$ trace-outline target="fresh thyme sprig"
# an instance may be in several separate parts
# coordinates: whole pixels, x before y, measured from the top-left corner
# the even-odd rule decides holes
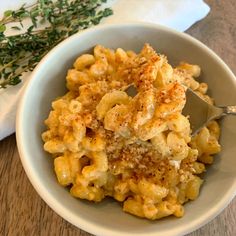
[[[17,10],[13,11],[11,10],[5,11],[3,18],[0,21],[0,89],[8,87],[10,85],[15,85],[21,82],[21,75],[25,72],[34,70],[34,68],[46,53],[61,41],[79,31],[87,28],[100,22],[102,18],[106,17],[112,14],[112,10],[109,8],[102,10],[98,10],[99,6],[106,2],[106,0],[59,0],[55,1],[49,0],[38,0],[35,4],[28,6],[24,5]],[[8,26],[15,30],[17,34],[10,36],[6,36],[7,25]],[[26,29],[24,29],[24,19],[31,19],[32,25]],[[42,28],[42,24],[47,26]]]

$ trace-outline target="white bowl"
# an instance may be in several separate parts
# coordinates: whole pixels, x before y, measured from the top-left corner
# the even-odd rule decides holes
[[[216,104],[236,104],[236,80],[233,74],[223,61],[211,50],[195,39],[185,34],[160,26],[149,24],[134,23],[130,24],[104,25],[84,31],[69,38],[54,48],[39,64],[32,74],[19,106],[17,117],[17,142],[22,163],[30,181],[39,194],[49,206],[63,218],[80,228],[93,234],[106,236],[131,235],[159,236],[180,235],[190,232],[205,224],[222,211],[236,194],[236,160],[235,156],[236,150],[236,117],[225,117],[222,123],[222,133],[221,137],[222,151],[215,159],[214,164],[210,166],[205,177],[205,181],[198,199],[185,205],[186,214],[181,218],[170,217],[157,221],[150,221],[138,218],[123,212],[121,206],[113,200],[106,200],[98,204],[91,203],[73,198],[66,189],[58,184],[53,169],[53,160],[43,149],[43,143],[41,139],[41,133],[45,128],[43,122],[48,115],[52,100],[65,93],[65,77],[68,70],[77,56],[91,50],[97,44],[101,44],[107,47],[128,49],[139,51],[146,42],[150,43],[157,51],[167,55],[171,64],[184,61],[200,65],[203,71],[201,79],[208,83],[211,95],[215,98]]]

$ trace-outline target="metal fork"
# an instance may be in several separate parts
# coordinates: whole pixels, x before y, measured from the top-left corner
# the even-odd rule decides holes
[[[200,97],[192,90],[188,88],[186,90],[186,103],[182,113],[186,116],[189,116],[190,125],[192,130],[192,136],[193,136],[198,133],[199,130],[206,125],[212,120],[221,118],[222,116],[229,115],[229,114],[236,115],[236,106],[223,106],[219,107],[211,105],[206,102]],[[134,97],[137,93],[137,92],[136,88],[132,85],[129,86],[129,87],[125,89],[125,91],[129,96]]]
[[[194,135],[204,126],[208,124],[212,120],[221,118],[222,116],[229,115],[229,114],[236,115],[236,106],[222,106],[218,107],[218,106],[211,105],[206,102],[200,97],[192,90],[188,88],[186,91],[186,103],[183,112],[184,116],[188,115],[192,131],[192,135]]]

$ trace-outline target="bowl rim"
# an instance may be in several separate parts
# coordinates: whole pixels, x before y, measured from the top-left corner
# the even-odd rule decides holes
[[[56,54],[58,50],[77,38],[90,33],[96,33],[103,29],[114,29],[122,27],[140,27],[151,28],[154,30],[162,30],[175,35],[196,45],[212,56],[217,62],[221,64],[227,74],[234,79],[235,86],[236,84],[236,78],[233,73],[223,60],[214,52],[200,41],[187,34],[159,24],[139,22],[124,22],[126,23],[104,24],[90,28],[71,36],[64,40],[47,53],[35,68],[30,76],[24,89],[24,91],[18,106],[16,120],[16,135],[17,145],[21,161],[27,176],[34,188],[40,196],[47,204],[53,210],[64,219],[79,228],[96,235],[111,236],[109,235],[118,236],[124,235],[124,232],[118,230],[114,231],[85,220],[78,215],[76,215],[71,212],[58,201],[54,199],[53,195],[49,193],[41,180],[35,173],[31,171],[30,156],[24,146],[24,139],[22,135],[24,132],[22,122],[23,124],[23,117],[26,101],[29,96],[31,89],[30,89],[40,73],[45,62],[51,58]],[[201,218],[192,221],[184,227],[180,227],[168,230],[164,232],[150,232],[144,234],[148,236],[156,236],[165,234],[166,236],[175,235],[181,235],[189,233],[201,227],[206,224],[219,214],[230,202],[236,196],[236,178],[232,185],[225,194],[223,198],[219,200],[215,207],[206,212]],[[126,233],[127,236],[134,235],[131,233]],[[138,235],[145,235],[141,233],[135,233]]]

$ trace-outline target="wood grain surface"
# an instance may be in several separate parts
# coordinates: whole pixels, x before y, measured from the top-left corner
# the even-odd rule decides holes
[[[17,235],[38,235],[43,236],[48,235],[91,236],[91,234],[85,232],[75,227],[64,220],[49,208],[38,195],[30,183],[22,167],[16,145],[15,135],[12,135],[0,142],[0,236],[8,235],[12,236]],[[200,40],[212,49],[227,63],[234,73],[236,73],[236,0],[227,0],[223,1],[217,0],[205,0],[211,7],[211,13],[203,20],[197,23],[186,32]],[[226,209],[217,217],[209,223],[196,231],[187,236],[236,236],[236,199],[234,199]]]

